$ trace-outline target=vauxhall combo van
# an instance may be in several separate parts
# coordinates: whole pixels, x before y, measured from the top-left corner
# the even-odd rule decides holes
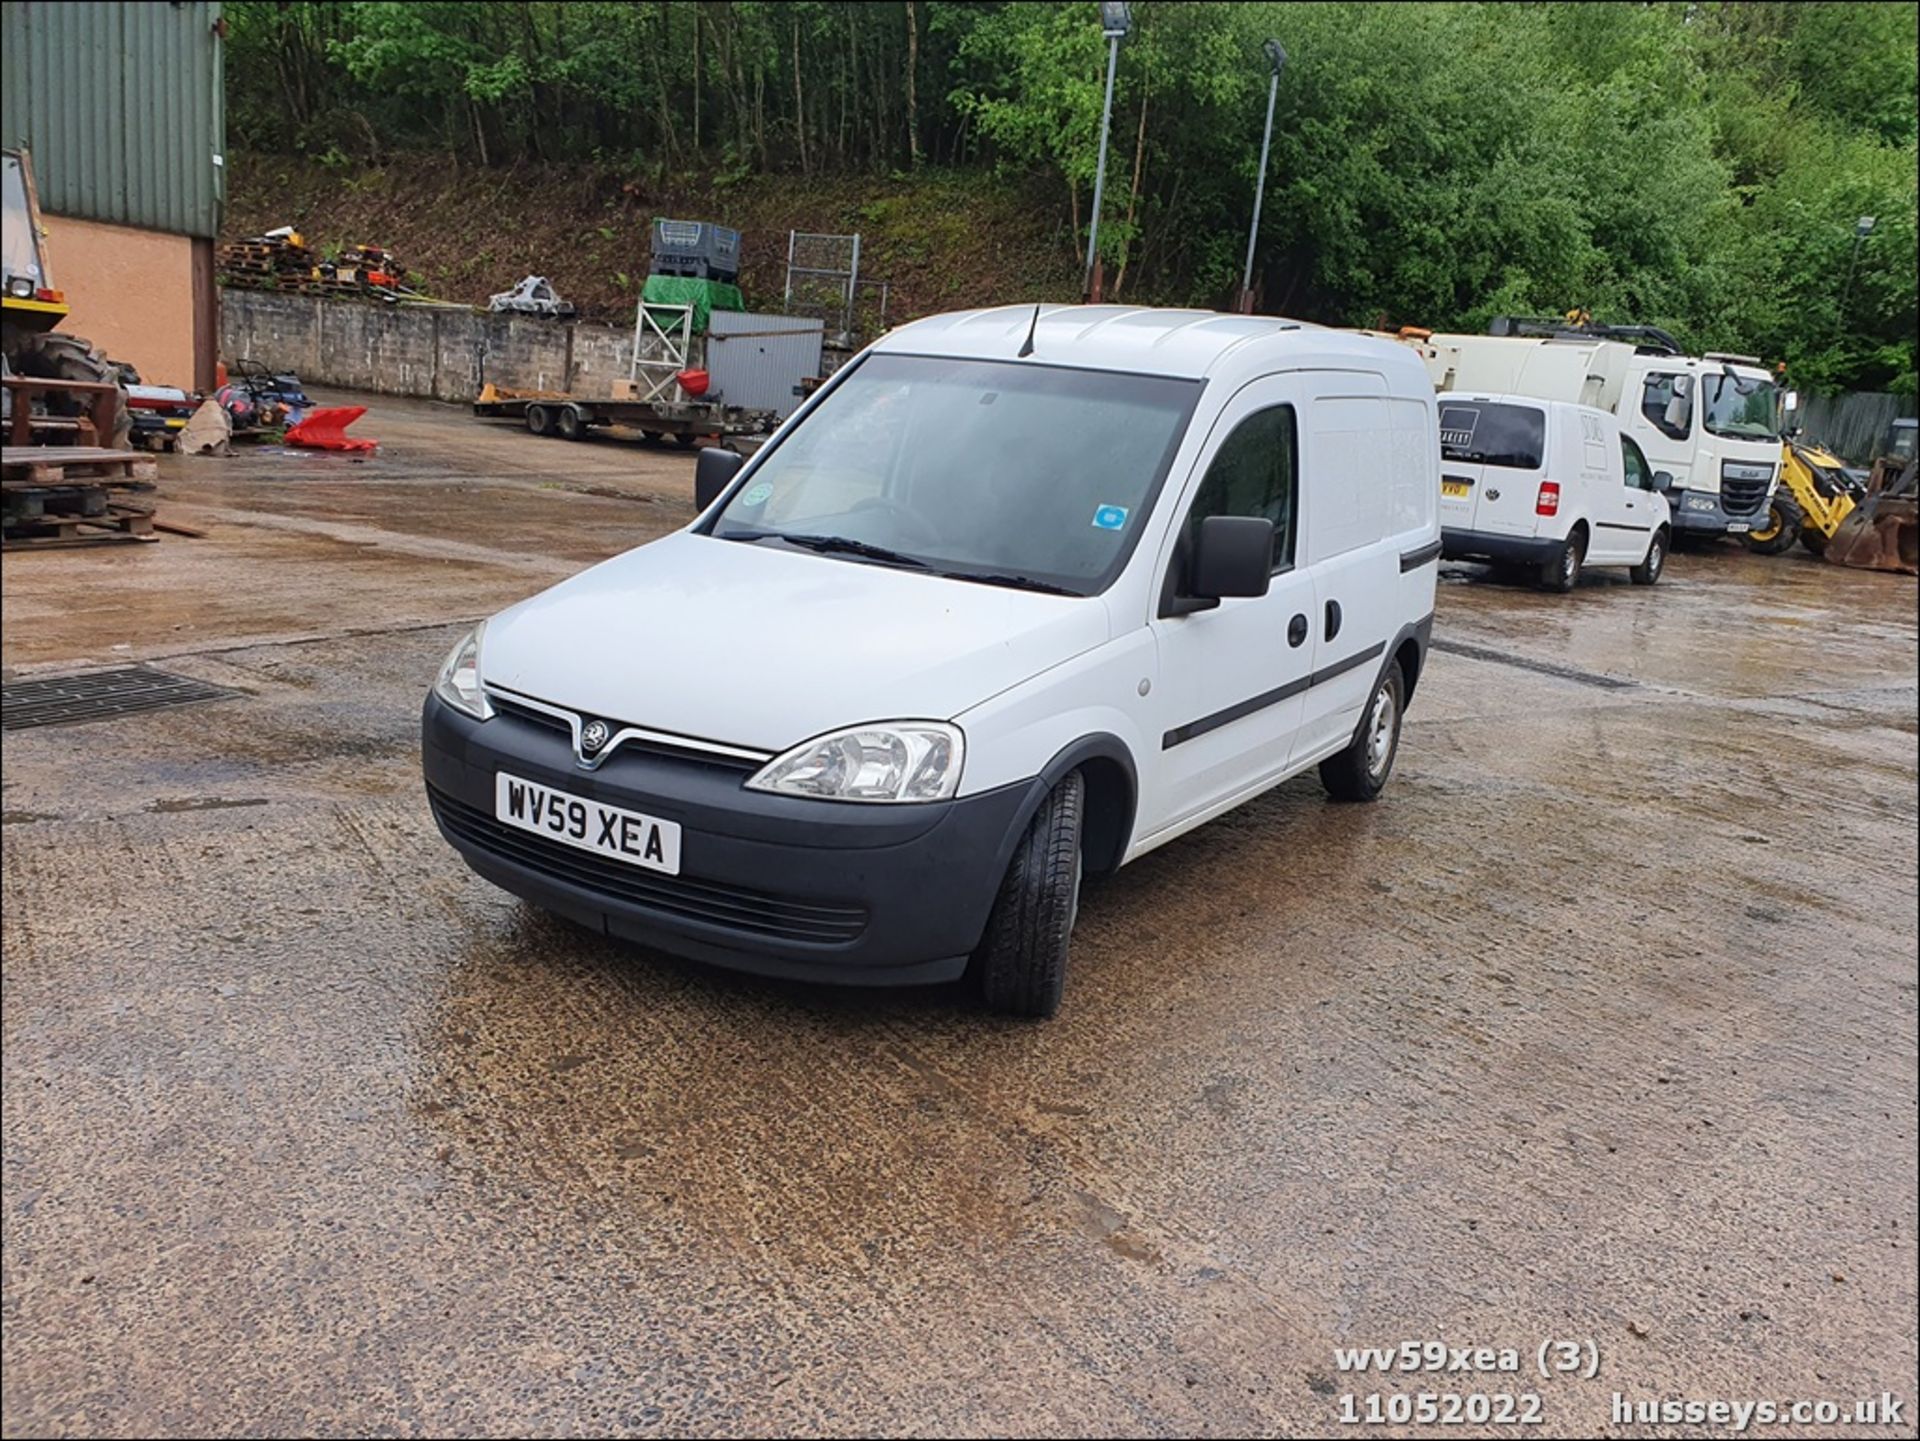
[[[1040,1017],[1058,1008],[1083,876],[1111,871],[1310,767],[1338,800],[1372,801],[1387,783],[1427,652],[1440,547],[1435,394],[1418,355],[1400,343],[1264,318],[1109,307],[1018,307],[944,315],[896,329],[836,373],[750,460],[710,449],[697,459],[695,521],[494,616],[454,646],[425,701],[422,765],[439,829],[475,871],[509,891],[612,935],[757,973],[872,984],[950,981],[971,969],[992,1009]]]

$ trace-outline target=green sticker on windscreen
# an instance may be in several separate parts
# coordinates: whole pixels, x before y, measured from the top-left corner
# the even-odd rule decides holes
[[[741,498],[743,505],[751,507],[763,504],[771,496],[773,488],[771,482],[761,481],[750,487]]]

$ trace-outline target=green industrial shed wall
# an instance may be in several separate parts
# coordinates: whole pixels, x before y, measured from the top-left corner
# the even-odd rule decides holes
[[[0,137],[8,148],[25,145],[32,151],[41,207],[52,214],[210,239],[217,234],[224,193],[224,105],[219,3],[114,3],[110,0],[5,0],[0,8]]]

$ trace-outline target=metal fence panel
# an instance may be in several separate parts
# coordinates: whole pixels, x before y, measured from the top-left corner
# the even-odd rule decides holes
[[[1803,437],[1822,444],[1851,463],[1865,465],[1877,458],[1888,425],[1896,418],[1915,415],[1915,399],[1886,393],[1854,392],[1831,396],[1803,395],[1799,423]]]
[[[800,380],[820,374],[825,324],[820,318],[716,311],[711,313],[706,362],[714,388],[727,404],[776,411],[783,419],[800,404]]]

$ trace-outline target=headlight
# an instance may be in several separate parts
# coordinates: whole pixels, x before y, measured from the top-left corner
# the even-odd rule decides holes
[[[453,649],[442,664],[433,686],[434,693],[451,706],[476,719],[487,720],[493,713],[481,686],[478,664],[481,643],[485,627],[484,621],[466,635]]]
[[[833,732],[803,743],[771,761],[746,783],[749,788],[779,793],[858,802],[927,802],[948,799],[956,792],[962,770],[964,742],[960,729],[944,722],[881,722]]]

